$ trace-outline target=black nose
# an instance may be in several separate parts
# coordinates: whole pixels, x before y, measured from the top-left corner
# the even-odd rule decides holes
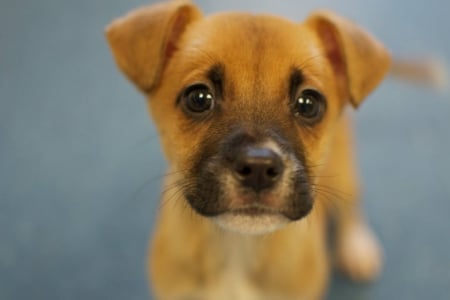
[[[261,147],[246,147],[236,155],[233,165],[233,171],[236,178],[240,181],[243,186],[250,188],[256,192],[260,192],[261,190],[270,188],[278,181],[282,174],[284,169],[283,163],[279,155],[269,149]]]

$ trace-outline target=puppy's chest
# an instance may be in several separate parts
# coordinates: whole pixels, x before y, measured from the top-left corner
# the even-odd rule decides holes
[[[208,289],[208,299],[223,300],[235,299],[236,300],[259,300],[264,299],[259,286],[258,288],[252,279],[253,268],[252,259],[249,255],[249,246],[244,242],[238,245],[238,241],[231,241],[225,248],[226,251],[221,269],[218,273],[215,284]]]
[[[284,274],[280,273],[279,264],[273,261],[264,259],[263,257],[268,258],[264,244],[255,243],[251,238],[239,237],[234,237],[229,239],[225,238],[223,246],[223,262],[218,270],[216,279],[212,285],[208,288],[206,299],[223,300],[303,300],[304,298],[295,297],[295,298],[283,296],[275,290],[273,284],[269,278],[282,278]],[[290,279],[295,281],[295,278]]]
[[[241,261],[244,259],[253,259],[238,254],[229,261],[226,267],[222,269],[215,285],[211,286],[205,298],[207,299],[222,300],[282,300],[309,300],[300,296],[294,298],[283,296],[275,292],[270,292],[267,286],[258,285],[254,279],[255,275],[253,267],[249,262]]]

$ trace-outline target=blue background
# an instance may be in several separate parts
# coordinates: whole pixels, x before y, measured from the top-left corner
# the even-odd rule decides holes
[[[148,299],[145,263],[147,245],[156,212],[161,178],[165,167],[154,128],[147,116],[143,98],[117,71],[103,36],[103,27],[113,19],[146,2],[134,0],[64,0],[0,0],[0,299]],[[371,285],[355,285],[338,275],[334,277],[329,299],[447,299],[450,282],[450,132],[450,100],[449,95],[388,79],[363,105],[356,117],[360,168],[364,183],[364,205],[369,219],[385,247],[385,270],[380,280]],[[380,38],[396,55],[408,55],[433,53],[446,60],[450,59],[449,17],[450,1],[396,1],[382,0],[352,1],[241,1],[197,1],[205,12],[234,9],[279,14],[300,21],[314,8],[330,8],[356,21]]]

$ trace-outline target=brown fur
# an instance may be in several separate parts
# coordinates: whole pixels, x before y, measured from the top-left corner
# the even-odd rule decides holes
[[[354,24],[330,12],[315,12],[304,23],[299,24],[274,16],[237,13],[223,13],[205,17],[188,1],[172,1],[142,8],[112,23],[106,31],[117,64],[133,83],[148,96],[149,111],[159,131],[163,149],[170,166],[155,233],[151,245],[149,268],[153,291],[160,300],[202,299],[320,299],[326,290],[329,267],[326,245],[326,216],[335,215],[337,226],[337,264],[356,280],[370,280],[380,271],[381,253],[358,208],[359,186],[353,160],[350,121],[346,107],[357,106],[379,83],[389,69],[390,61],[388,52],[370,35]],[[275,128],[290,142],[290,146],[305,157],[314,192],[314,208],[304,219],[290,223],[276,231],[262,235],[245,235],[221,229],[214,221],[195,212],[184,198],[182,181],[197,176],[192,170],[205,153],[217,153],[222,141],[237,126],[251,135],[258,135]],[[210,71],[215,68],[221,70],[222,81],[221,102],[220,112],[205,121],[189,118],[177,103],[179,95],[187,85],[200,82],[211,86]],[[327,109],[323,119],[313,127],[299,126],[289,108],[289,81],[293,68],[301,70],[303,81],[300,86],[320,90],[327,98]],[[275,207],[286,205],[286,199],[274,197]],[[238,205],[231,200],[220,203],[225,206]]]

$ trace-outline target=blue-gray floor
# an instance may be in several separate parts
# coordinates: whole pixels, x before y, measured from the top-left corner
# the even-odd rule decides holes
[[[145,254],[158,200],[160,177],[165,170],[154,129],[147,117],[143,99],[115,68],[103,36],[103,27],[111,20],[146,1],[69,0],[0,0],[0,299],[149,299],[145,275]],[[357,129],[360,167],[365,186],[365,207],[369,218],[385,246],[386,266],[382,278],[373,285],[355,286],[338,276],[334,277],[329,299],[447,299],[450,280],[450,102],[449,96],[388,80],[363,106],[357,116]],[[450,61],[449,21],[450,1],[411,1],[405,2],[384,0],[352,1],[260,1],[240,0],[236,1],[197,1],[208,12],[225,9],[240,9],[278,13],[300,21],[313,7],[333,8],[370,29],[397,54],[436,53]]]

